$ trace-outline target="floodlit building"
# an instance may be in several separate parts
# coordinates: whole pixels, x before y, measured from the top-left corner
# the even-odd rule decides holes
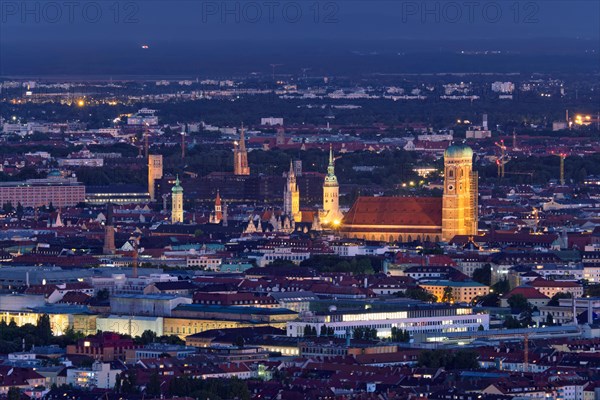
[[[248,163],[246,146],[245,143],[244,128],[242,125],[241,129],[239,142],[234,142],[234,175],[250,175],[250,169]]]
[[[67,383],[76,387],[87,388],[113,389],[115,385],[117,375],[124,371],[121,369],[112,369],[111,363],[104,363],[96,361],[90,369],[86,368],[85,369],[75,368],[67,370]]]
[[[430,281],[420,282],[419,285],[424,289],[435,296],[436,296],[438,302],[443,300],[446,288],[450,288],[452,295],[451,302],[460,303],[470,303],[475,298],[489,294],[489,287],[477,282],[471,281],[457,281],[438,280],[434,281]]]
[[[327,174],[324,180],[323,189],[323,205],[319,216],[321,225],[329,225],[338,226],[342,220],[343,216],[339,208],[339,186],[337,178],[335,174],[335,159],[334,159],[332,147],[330,145],[329,164],[327,170]]]
[[[283,211],[286,216],[293,218],[295,222],[299,222],[301,220],[300,203],[300,194],[297,183],[296,176],[293,166],[293,162],[290,162],[290,168],[287,177],[286,184],[284,188],[284,198]]]
[[[470,307],[461,307],[438,305],[418,305],[385,310],[376,310],[370,309],[362,311],[339,311],[334,309],[324,313],[306,314],[297,320],[287,323],[287,335],[294,337],[304,336],[304,330],[307,325],[320,333],[322,325],[333,329],[336,337],[345,337],[352,333],[353,329],[363,327],[377,330],[377,336],[381,338],[387,338],[391,336],[391,329],[394,327],[408,331],[411,335],[423,333],[436,333],[477,331],[481,325],[485,329],[489,329],[489,315],[484,313],[477,313]]]
[[[172,204],[171,221],[173,224],[178,223],[183,223],[183,189],[180,184],[178,177],[177,178],[175,184],[172,188]]]
[[[150,154],[148,157],[148,192],[152,201],[156,201],[155,194],[155,181],[163,177],[163,160],[162,155],[156,155]]]
[[[478,210],[478,175],[472,168],[473,151],[466,145],[451,145],[444,153],[445,174],[444,179],[444,193],[442,198],[430,197],[359,197],[343,219],[340,228],[340,233],[343,237],[388,242],[399,241],[403,242],[420,241],[450,241],[455,235],[473,235],[477,234]]]
[[[45,179],[29,179],[25,181],[11,182],[0,182],[0,204],[11,203],[15,208],[19,203],[24,207],[38,207],[51,204],[55,207],[71,207],[85,201],[85,195],[86,191],[85,186],[74,178],[63,178],[59,176],[51,176]]]

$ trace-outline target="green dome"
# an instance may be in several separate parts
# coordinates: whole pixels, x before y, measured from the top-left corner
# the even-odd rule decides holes
[[[59,170],[53,170],[48,173],[47,177],[61,177],[61,174]]]
[[[447,148],[444,153],[444,158],[465,158],[472,159],[473,155],[473,151],[469,146],[462,144],[458,144],[456,145],[452,145]]]
[[[178,176],[177,177],[175,183],[175,184],[172,188],[172,193],[183,193],[183,189],[180,184],[180,182]]]

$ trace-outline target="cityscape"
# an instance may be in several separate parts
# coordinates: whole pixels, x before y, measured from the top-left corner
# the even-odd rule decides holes
[[[0,16],[0,299],[0,399],[85,400],[156,399],[259,400],[600,400],[600,5],[579,1],[580,22],[571,22],[573,9],[562,2],[484,3],[482,21],[450,20],[450,11],[467,5],[428,1],[368,8],[364,2],[282,3],[267,13],[267,3],[190,2],[186,5],[130,3],[79,3],[72,21],[50,21],[54,7],[66,19],[66,4],[2,2]],[[190,37],[192,11],[201,9],[202,41]],[[406,30],[394,32],[391,25],[401,22]],[[477,39],[466,26],[480,29]],[[265,40],[264,31],[280,36]],[[88,14],[96,6],[97,22]]]

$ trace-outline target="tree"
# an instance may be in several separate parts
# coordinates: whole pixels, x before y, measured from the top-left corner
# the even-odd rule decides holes
[[[529,311],[531,308],[531,306],[523,295],[519,294],[516,294],[511,296],[508,300],[508,304],[515,313],[520,313],[525,311]]]
[[[454,298],[453,290],[452,287],[448,286],[444,288],[443,295],[441,301],[441,302],[448,303],[453,303],[455,299]]]
[[[292,261],[279,258],[272,261],[272,262],[268,264],[270,267],[283,268],[289,268],[296,267],[296,266]]]
[[[140,340],[141,344],[145,345],[156,342],[157,338],[157,337],[156,333],[150,330],[145,330],[140,337]]]
[[[313,336],[312,334],[312,330],[313,328],[309,325],[305,325],[303,333],[305,337]],[[315,330],[316,332],[316,327]]]
[[[24,209],[21,203],[19,202],[16,209],[16,214],[19,221],[21,221],[24,215]]]
[[[151,375],[149,379],[149,381],[146,387],[146,393],[148,396],[157,397],[161,395],[161,384],[158,373],[155,369]]]
[[[121,374],[117,374],[115,378],[115,382],[114,391],[117,393],[121,393],[122,383],[122,379]]]
[[[504,321],[503,326],[504,327],[508,329],[519,329],[524,327],[522,323],[516,318],[512,316],[507,316]]]
[[[105,301],[109,300],[110,296],[110,293],[108,289],[105,288],[98,291],[95,296],[98,301]]]
[[[554,324],[554,319],[552,314],[550,313],[548,313],[546,320],[546,325],[551,326],[555,325]]]
[[[547,305],[550,306],[558,306],[559,304],[559,299],[573,298],[571,293],[568,293],[558,292],[551,298]]]
[[[48,314],[44,314],[39,317],[38,322],[36,328],[36,335],[39,340],[44,344],[49,344],[53,337],[50,320]]]
[[[239,335],[236,338],[234,343],[236,347],[243,348],[245,343],[243,336]]]
[[[460,350],[456,351],[444,350],[424,350],[419,354],[418,361],[419,366],[430,368],[444,368],[448,370],[461,369],[475,369],[479,367],[478,360],[478,353],[472,350]]]
[[[364,327],[355,327],[352,332],[352,338],[355,339],[360,340],[364,339],[365,334]]]
[[[404,295],[405,297],[426,302],[434,302],[436,301],[436,297],[434,295],[419,287],[412,287],[405,290]]]
[[[19,388],[15,387],[10,387],[7,393],[7,400],[20,400],[21,398],[21,392]]]
[[[378,332],[376,328],[361,327],[357,327],[353,329],[353,338],[359,340],[376,340],[377,338],[377,334]]]
[[[447,369],[475,369],[479,367],[478,359],[478,355],[476,351],[470,350],[459,350],[454,353],[451,364]]]
[[[328,336],[327,333],[328,329],[327,331],[327,327],[326,325],[322,325],[320,329],[319,337],[320,336]]]
[[[120,389],[121,393],[125,394],[129,394],[137,392],[137,378],[136,371],[132,369],[128,371],[121,376]]]
[[[3,204],[3,210],[4,214],[9,214],[13,212],[14,210],[14,209],[11,202],[7,202]]]
[[[491,266],[490,264],[486,264],[482,267],[478,268],[474,270],[473,275],[473,280],[480,283],[485,285],[488,286],[491,284]]]
[[[478,305],[486,307],[498,307],[499,305],[500,299],[497,293],[493,292],[483,296],[478,296],[473,299],[472,304],[474,305]]]
[[[499,281],[492,286],[492,288],[494,292],[500,295],[507,293],[510,291],[510,285],[507,279],[502,279],[504,280]]]
[[[408,331],[396,327],[392,327],[391,332],[391,340],[394,342],[409,342],[410,340],[410,335]]]

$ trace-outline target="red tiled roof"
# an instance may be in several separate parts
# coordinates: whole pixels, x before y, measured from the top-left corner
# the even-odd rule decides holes
[[[346,225],[392,225],[415,226],[441,226],[442,222],[442,198],[414,197],[359,197],[344,218],[343,223]]]
[[[580,287],[581,285],[577,283],[573,282],[565,281],[559,281],[547,280],[542,278],[538,278],[528,283],[531,287],[560,287],[564,288],[569,287],[569,288]]]
[[[85,294],[85,293],[74,291],[68,291],[59,302],[59,303],[72,304],[86,304],[90,302],[91,296]]]
[[[503,297],[504,298],[508,299],[515,295],[521,295],[527,299],[548,299],[550,298],[540,292],[536,289],[531,287],[525,286],[520,286],[505,294]]]

